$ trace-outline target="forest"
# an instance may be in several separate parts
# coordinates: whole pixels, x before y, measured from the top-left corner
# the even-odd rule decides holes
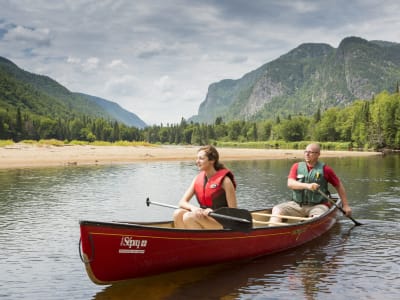
[[[340,143],[344,149],[400,149],[400,95],[398,90],[392,94],[385,91],[377,95],[371,100],[358,100],[343,108],[333,107],[321,112],[320,105],[316,105],[313,116],[297,115],[278,116],[274,119],[263,120],[259,121],[243,120],[224,122],[223,117],[217,117],[214,124],[188,122],[183,117],[179,124],[154,125],[140,129],[105,119],[86,116],[69,116],[65,118],[58,116],[54,118],[39,116],[19,108],[14,111],[8,109],[0,108],[0,140],[14,140],[12,141],[55,139],[67,143],[73,140],[90,142],[99,141],[104,141],[113,143],[118,141],[145,142],[156,144],[193,144],[191,145],[234,143],[253,144],[263,147],[269,147],[278,141],[285,142],[316,141],[327,143],[331,142]]]

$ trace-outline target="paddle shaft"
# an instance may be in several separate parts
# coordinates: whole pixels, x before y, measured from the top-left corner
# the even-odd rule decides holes
[[[336,206],[346,217],[353,221],[356,226],[362,225],[363,224],[359,222],[354,219],[350,216],[347,216],[345,210],[344,212],[343,208],[337,205],[336,202],[323,192],[319,189],[318,188],[318,192],[325,198],[330,202]]]
[[[223,219],[230,220],[238,222],[247,223],[252,223],[248,220],[243,218],[239,218],[221,214],[211,212],[210,211],[209,216],[213,217],[217,217]],[[146,200],[146,205],[148,206],[151,204],[159,206],[167,207],[177,209],[181,208],[180,207],[173,205],[162,203],[150,201],[150,200],[148,197]]]

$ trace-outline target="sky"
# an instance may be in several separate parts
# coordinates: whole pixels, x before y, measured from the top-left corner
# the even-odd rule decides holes
[[[134,113],[147,124],[175,124],[198,113],[199,105],[205,100],[209,85],[224,79],[238,79],[247,73],[285,54],[303,43],[326,43],[336,48],[345,37],[355,36],[370,40],[382,40],[400,43],[400,0],[337,0],[333,1],[275,0],[83,0],[0,0],[0,56],[7,58],[26,71],[51,77],[71,91],[89,94],[115,102],[125,109]]]

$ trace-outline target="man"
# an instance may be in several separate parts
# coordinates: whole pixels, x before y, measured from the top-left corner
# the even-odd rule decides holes
[[[286,215],[304,217],[316,217],[326,212],[332,204],[317,190],[319,189],[326,194],[328,194],[328,182],[334,187],[342,200],[343,209],[347,216],[351,216],[352,210],[348,203],[346,193],[343,185],[331,167],[318,160],[320,155],[320,144],[312,143],[307,146],[304,152],[305,162],[299,162],[292,165],[289,173],[287,185],[293,192],[291,201],[274,206],[272,212],[273,215]],[[271,217],[270,222],[281,222],[281,218],[277,217]]]

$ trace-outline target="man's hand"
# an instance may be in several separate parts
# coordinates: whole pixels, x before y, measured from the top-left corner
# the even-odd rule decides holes
[[[319,189],[320,185],[316,183],[311,183],[307,184],[307,189],[313,191],[315,191]]]
[[[350,206],[348,205],[344,205],[343,207],[343,211],[344,211],[346,216],[348,216],[348,217],[352,215],[352,210]]]

